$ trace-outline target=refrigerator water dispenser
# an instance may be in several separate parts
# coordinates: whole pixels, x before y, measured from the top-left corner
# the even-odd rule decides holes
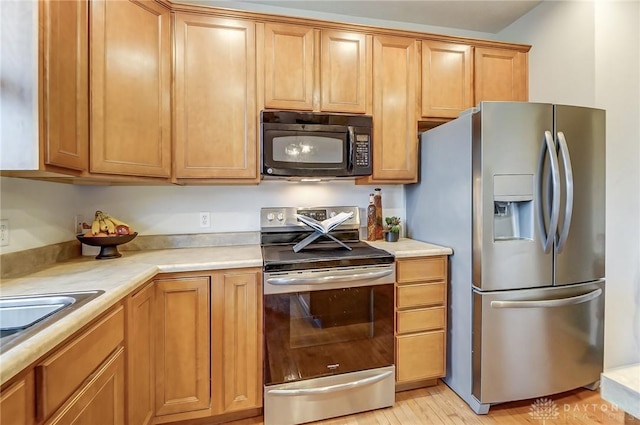
[[[494,221],[494,241],[527,240],[533,240],[534,230],[533,207],[533,175],[526,174],[524,175],[494,175],[494,211],[493,215]]]

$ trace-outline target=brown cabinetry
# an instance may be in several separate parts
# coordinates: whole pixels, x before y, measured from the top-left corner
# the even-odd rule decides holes
[[[126,336],[127,358],[127,423],[131,425],[149,425],[153,419],[155,411],[155,371],[154,366],[155,344],[156,335],[154,334],[155,312],[155,289],[153,281],[134,294],[128,297],[126,303],[126,317],[127,329]]]
[[[213,275],[211,311],[212,315],[212,382],[213,414],[220,414],[262,407],[262,321],[261,272],[255,268],[246,270],[232,270],[216,272]]]
[[[208,416],[210,404],[210,351],[209,347],[210,329],[209,307],[210,285],[210,276],[195,276],[190,277],[155,279],[156,353],[155,389],[156,395],[156,407],[155,412],[156,416],[173,415],[189,412],[201,412],[187,418]],[[177,416],[166,420],[178,420],[186,418]]]
[[[65,405],[62,409],[48,421],[46,425],[125,425],[125,351],[122,346],[106,360],[90,377],[87,383]]]
[[[93,0],[91,4],[90,25],[90,84],[91,90],[90,113],[91,140],[90,149],[90,172],[136,176],[169,177],[171,161],[170,153],[171,139],[170,125],[171,41],[169,10],[154,1],[117,1]]]
[[[89,28],[88,5],[87,1],[44,1],[39,3],[41,32],[39,62],[40,66],[41,106],[40,131],[41,145],[41,160],[48,166],[60,167],[80,171],[88,171],[89,133],[88,102],[89,97],[88,72],[88,32]]]
[[[11,424],[32,425],[34,422],[35,409],[34,378],[32,370],[24,377],[11,384],[6,388],[2,390],[0,397],[0,424]]]
[[[257,166],[258,140],[257,128],[258,120],[258,110],[256,106],[256,24],[249,21],[226,19],[210,16],[176,13],[175,18],[175,100],[174,175],[176,179],[216,179],[222,182],[231,181],[257,182],[259,177]]]
[[[266,23],[264,27],[264,102],[264,108],[353,113],[365,113],[369,110],[371,75],[371,65],[370,36],[357,32],[341,31],[286,24]]]
[[[422,44],[422,84],[421,115],[425,118],[456,118],[460,112],[473,106],[473,48],[469,45],[436,41],[424,40]]]
[[[443,256],[406,258],[397,259],[396,309],[396,372],[397,389],[407,389],[432,384],[434,380],[445,375],[446,294],[447,276],[447,258]]]
[[[365,183],[409,183],[417,181],[417,153],[418,139],[416,109],[418,69],[418,41],[411,38],[384,36],[373,36],[373,115],[374,119],[373,140],[373,176],[369,179],[365,179]]]
[[[528,63],[527,54],[520,51],[507,49],[476,47],[474,55],[474,67],[475,79],[474,88],[476,104],[482,101],[528,101]]]

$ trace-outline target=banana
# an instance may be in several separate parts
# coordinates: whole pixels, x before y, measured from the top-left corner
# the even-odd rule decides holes
[[[116,232],[115,227],[116,229],[116,226],[112,220],[106,217],[103,217],[103,221],[104,221],[107,227],[107,233],[110,234],[115,234]]]
[[[132,227],[128,224],[122,221],[107,214],[105,214],[106,218],[110,220],[117,226],[119,225],[123,225],[127,227]]]
[[[91,233],[94,235],[98,234],[100,231],[100,226],[99,221],[98,219],[94,219],[91,226]]]

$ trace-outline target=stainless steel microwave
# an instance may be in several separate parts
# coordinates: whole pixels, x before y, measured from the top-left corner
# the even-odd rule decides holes
[[[261,146],[262,158],[261,165],[263,177],[299,178],[337,178],[367,176],[372,174],[372,117],[363,115],[330,114],[324,113],[283,111],[261,111]]]

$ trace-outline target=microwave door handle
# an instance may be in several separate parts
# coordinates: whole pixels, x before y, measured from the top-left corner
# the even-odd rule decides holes
[[[355,128],[352,126],[348,126],[347,129],[348,133],[347,146],[347,167],[349,171],[353,170],[355,162],[355,141],[356,143]]]

